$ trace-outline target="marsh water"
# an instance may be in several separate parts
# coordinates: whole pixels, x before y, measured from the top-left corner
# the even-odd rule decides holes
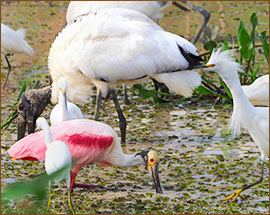
[[[222,213],[269,214],[269,161],[265,166],[265,176],[262,183],[248,190],[243,193],[244,199],[239,198],[236,202],[225,202],[220,200],[230,195],[244,184],[252,183],[259,179],[261,162],[259,150],[246,132],[236,138],[231,135],[228,128],[229,121],[232,111],[232,107],[219,104],[213,106],[214,98],[192,99],[185,99],[175,96],[171,102],[157,105],[150,99],[142,99],[132,87],[128,86],[131,105],[124,105],[122,89],[118,90],[119,99],[128,123],[127,130],[127,143],[123,145],[124,152],[131,154],[150,147],[157,149],[160,156],[160,177],[164,194],[156,194],[150,176],[143,166],[129,168],[103,167],[98,164],[89,165],[83,168],[76,178],[78,182],[102,185],[108,189],[92,191],[76,188],[72,195],[74,207],[77,213],[156,213],[160,214],[185,213]],[[40,80],[40,87],[48,85],[47,59],[50,46],[64,24],[66,8],[69,2],[37,2],[1,2],[1,21],[14,29],[22,27],[26,29],[26,39],[36,52],[32,59],[23,54],[17,54],[10,56],[12,71],[6,89],[1,91],[1,123],[5,122],[9,116],[16,108],[8,106],[16,101],[23,80],[28,80],[27,88],[31,88],[36,80]],[[241,19],[247,26],[251,14],[256,11],[259,22],[258,32],[266,31],[269,36],[269,2],[216,2],[192,2],[211,12],[211,17],[208,30],[197,44],[200,53],[203,49],[203,45],[210,37],[216,41],[221,41],[227,38],[230,43],[236,42],[235,36]],[[7,129],[1,131],[1,187],[16,182],[31,179],[45,172],[44,162],[19,161],[12,161],[7,152],[8,148],[17,141],[17,123],[15,119]],[[168,31],[185,36],[188,40],[194,36],[202,20],[201,15],[197,12],[183,12],[171,5],[164,12],[165,16],[159,21],[160,25]],[[31,197],[2,204],[2,213],[45,213],[47,200],[42,201],[37,208],[35,202]],[[51,213],[68,213],[66,186],[62,183],[53,189]],[[108,124],[119,133],[117,114],[111,100],[103,101],[99,120]],[[93,119],[94,113],[94,95],[90,103],[80,107],[86,118]],[[7,71],[6,61],[1,60],[1,84],[5,78]],[[42,115],[48,119],[53,106],[49,105]],[[268,65],[264,62],[259,73],[264,74],[268,73]],[[143,85],[150,90],[154,88],[150,81]]]

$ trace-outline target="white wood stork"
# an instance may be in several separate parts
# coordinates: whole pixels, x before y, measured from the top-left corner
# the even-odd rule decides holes
[[[133,83],[146,77],[150,77],[164,84],[171,90],[183,96],[188,97],[192,95],[193,89],[200,85],[201,79],[199,75],[191,69],[199,67],[202,60],[198,55],[196,47],[191,43],[185,39],[177,35],[165,31],[150,19],[146,16],[136,11],[127,9],[109,8],[99,10],[94,13],[79,17],[65,27],[58,35],[51,47],[48,60],[49,71],[53,80],[51,102],[56,104],[59,90],[57,84],[58,79],[63,76],[68,80],[69,86],[69,90],[67,94],[68,99],[75,103],[86,103],[91,93],[92,84],[96,86],[98,91],[95,115],[97,121],[102,96],[106,96],[110,90],[120,120],[121,140],[125,143],[126,125],[126,121],[119,104],[114,89],[116,85],[124,83]]]

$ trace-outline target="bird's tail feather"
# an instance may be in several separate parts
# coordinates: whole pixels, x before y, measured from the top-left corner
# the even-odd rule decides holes
[[[18,29],[16,32],[18,36],[22,39],[25,39],[25,32],[26,32],[24,28],[20,28],[22,29]]]
[[[171,73],[154,74],[151,77],[160,82],[165,84],[169,89],[169,90],[174,92],[185,97],[189,97],[192,96],[193,90],[201,84],[201,78],[199,74],[191,70],[186,70],[188,71],[182,71]]]
[[[21,52],[24,52],[31,56],[35,55],[34,54],[34,51],[30,45],[25,41],[25,31],[26,33],[25,29],[22,28],[16,31],[16,32],[19,37],[23,40],[20,46],[21,50]]]

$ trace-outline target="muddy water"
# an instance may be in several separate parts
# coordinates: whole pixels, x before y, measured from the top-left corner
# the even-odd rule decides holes
[[[156,194],[150,177],[143,166],[130,168],[102,167],[96,164],[85,167],[80,171],[77,177],[78,182],[103,185],[108,189],[93,192],[77,188],[73,192],[74,207],[77,213],[198,213],[269,213],[269,169],[265,167],[265,177],[263,183],[243,193],[246,198],[233,203],[220,201],[244,184],[248,184],[260,178],[260,155],[257,148],[246,132],[237,138],[232,137],[228,130],[228,123],[232,109],[219,106],[215,107],[211,105],[213,101],[203,100],[199,101],[176,99],[171,102],[155,106],[151,100],[144,100],[129,90],[132,104],[128,106],[123,104],[121,89],[119,89],[119,98],[128,122],[127,144],[123,145],[124,151],[129,154],[138,152],[149,147],[157,149],[160,156],[160,177],[164,194]],[[14,29],[24,27],[27,31],[26,35],[30,45],[36,50],[36,55],[32,60],[28,56],[17,54],[10,57],[13,68],[7,89],[2,92],[1,114],[2,122],[6,120],[14,108],[6,106],[16,100],[22,79],[27,79],[30,88],[35,80],[41,80],[41,87],[48,84],[48,72],[39,72],[33,75],[28,75],[34,71],[46,69],[49,48],[64,22],[66,2],[53,2],[53,8],[47,2],[18,2],[20,3],[2,4],[1,10],[2,21]],[[235,35],[240,19],[247,23],[251,13],[256,11],[260,22],[259,31],[268,30],[269,22],[268,3],[264,2],[193,2],[211,11],[212,16],[210,23],[211,29],[218,25],[220,32],[216,39],[222,39],[223,35],[230,36]],[[2,131],[1,155],[2,153],[1,165],[2,185],[33,178],[45,171],[43,162],[16,161],[12,162],[6,151],[16,140],[16,120],[7,129]],[[195,34],[197,27],[201,22],[201,16],[197,13],[184,13],[173,7],[165,9],[165,17],[159,22],[166,30],[184,35],[189,39]],[[34,208],[34,213],[44,213],[46,208],[47,200],[42,201],[37,208],[33,199],[30,198],[10,203],[2,206],[2,213],[20,213],[29,212],[29,208]],[[65,188],[64,183],[54,188],[51,213],[68,213]],[[111,101],[103,101],[100,120],[110,125],[119,133],[117,116]],[[86,117],[92,119],[94,107],[93,101],[81,107]],[[1,77],[5,79],[6,71],[6,64],[2,61]],[[48,118],[52,105],[46,108],[43,116]],[[268,72],[262,67],[261,74]],[[150,82],[145,87],[153,88]],[[198,42],[198,47],[202,48],[202,42]],[[265,166],[270,166],[268,161]]]

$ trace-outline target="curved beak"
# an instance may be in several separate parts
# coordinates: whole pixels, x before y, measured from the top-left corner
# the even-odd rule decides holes
[[[157,163],[152,166],[153,167],[148,166],[148,170],[152,178],[155,185],[156,191],[156,193],[161,193],[162,195],[163,191],[160,183],[159,174],[159,169],[158,167],[159,163]]]

